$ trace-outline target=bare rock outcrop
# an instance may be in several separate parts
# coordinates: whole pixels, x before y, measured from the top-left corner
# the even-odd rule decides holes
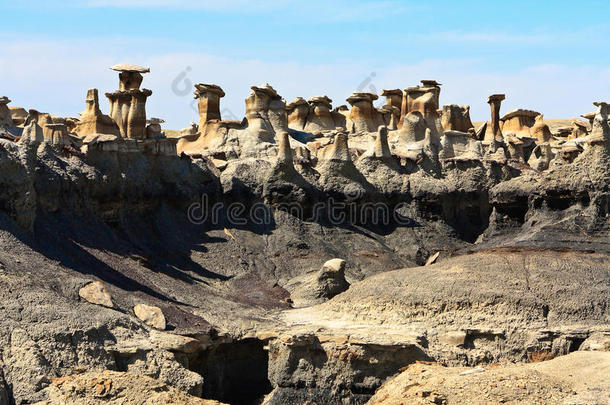
[[[117,123],[121,137],[129,139],[146,139],[146,113],[145,106],[147,98],[152,94],[152,90],[144,89],[140,90],[140,86],[143,80],[142,73],[148,73],[151,69],[134,65],[119,64],[111,67],[111,69],[119,72],[119,90],[111,93],[105,93],[110,103],[110,117]]]
[[[551,131],[549,127],[545,122],[542,114],[538,114],[535,118],[535,122],[530,131],[531,136],[535,138],[538,144],[547,143],[552,140],[552,135]]]
[[[350,110],[348,119],[349,121],[348,125],[352,131],[356,133],[369,132],[376,132],[378,127],[385,124],[381,115],[378,110],[374,107],[373,102],[379,98],[376,94],[364,92],[354,92],[347,99],[348,103],[353,107]]]
[[[335,258],[327,261],[317,273],[313,274],[309,274],[291,281],[286,287],[291,293],[291,298],[296,307],[309,306],[326,301],[338,294],[345,291],[349,288],[349,284],[345,278],[345,260]]]
[[[119,136],[120,134],[119,128],[116,122],[109,116],[102,113],[99,106],[98,90],[94,88],[87,90],[86,106],[84,111],[80,115],[80,119],[76,125],[75,131],[77,135],[84,137],[91,134],[106,134]]]
[[[8,106],[6,105],[12,101],[8,98],[9,97],[3,96],[1,97],[0,98],[0,127],[3,126],[12,126],[14,125],[11,112]]]
[[[168,405],[222,405],[219,401],[202,399],[188,394],[156,379],[133,372],[105,371],[88,371],[82,374],[76,374],[54,378],[46,391],[47,399],[34,404],[37,405],[97,405],[102,403],[113,405],[125,404]]]
[[[306,100],[301,97],[297,97],[296,99],[289,103],[288,103],[286,107],[288,116],[288,125],[289,127],[300,131],[304,130],[310,110],[309,104]]]
[[[220,99],[226,95],[219,85],[198,83],[194,85],[195,87],[195,99],[198,99],[199,123],[199,130],[204,134],[206,125],[210,121],[217,120],[221,120],[220,105]]]
[[[491,124],[487,131],[486,136],[485,134],[484,142],[489,145],[494,144],[497,142],[503,142],[502,131],[500,125],[500,113],[501,103],[505,98],[505,94],[496,94],[489,96],[487,101],[490,105],[491,111]]]
[[[398,89],[384,89],[380,95],[386,97],[386,104],[381,108],[388,111],[387,115],[384,115],[386,125],[390,130],[394,130],[398,129],[401,113],[403,94],[402,90]]]
[[[460,106],[455,104],[451,104],[442,106],[441,121],[444,131],[451,130],[463,132],[468,132],[470,128],[474,128],[470,118],[470,106],[464,105]]]
[[[608,114],[610,110],[610,104],[603,102],[596,102],[594,103],[598,108],[595,117],[593,120],[592,128],[589,141],[592,145],[596,144],[603,145],[607,147],[610,143],[610,128],[608,122]]]
[[[511,132],[520,138],[536,137],[532,134],[532,129],[537,121],[536,117],[542,114],[536,111],[521,109],[516,109],[508,112],[500,119],[502,132],[507,133]]]
[[[501,364],[494,367],[475,368],[449,367],[431,363],[418,363],[411,365],[404,371],[384,384],[366,404],[374,405],[468,403],[473,404],[496,403],[539,403],[552,404],[575,403],[603,403],[610,392],[610,385],[604,375],[610,367],[610,354],[579,351],[556,359],[528,364]]]
[[[315,96],[317,97],[312,97],[307,100],[309,107],[308,113],[304,130],[308,132],[316,132],[332,130],[337,126],[334,121],[331,110],[332,110],[332,100],[326,96]]]

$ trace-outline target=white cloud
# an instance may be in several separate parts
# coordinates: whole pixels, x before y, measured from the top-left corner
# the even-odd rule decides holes
[[[304,1],[300,0],[226,0],[220,1],[212,0],[89,0],[83,3],[75,3],[74,6],[87,7],[122,8],[161,9],[166,8],[171,9],[202,10],[243,14],[262,12],[285,13],[284,18],[301,18],[329,22],[361,20],[371,20],[377,18],[382,18],[389,13],[396,14],[407,10],[405,3],[395,0],[387,0],[364,3],[360,3],[347,0],[337,0],[333,1],[313,0]]]
[[[120,62],[141,64],[151,67],[151,73],[145,76],[143,86],[154,91],[147,105],[148,115],[165,119],[167,128],[180,128],[197,119],[197,113],[192,107],[192,83],[203,82],[219,84],[227,94],[220,107],[229,111],[240,120],[244,113],[244,99],[250,92],[249,85],[269,82],[289,102],[297,96],[309,97],[326,94],[334,100],[333,105],[344,104],[347,96],[358,87],[379,92],[384,88],[404,88],[418,83],[420,79],[435,79],[442,83],[441,103],[470,104],[473,121],[489,118],[489,107],[485,102],[487,95],[498,92],[507,94],[503,112],[513,108],[527,108],[541,111],[549,118],[571,117],[592,110],[592,101],[604,99],[610,92],[610,70],[591,66],[570,67],[559,65],[538,65],[506,72],[495,72],[485,68],[481,61],[474,59],[449,59],[427,60],[411,64],[377,66],[364,63],[354,64],[300,64],[289,62],[270,62],[254,59],[240,59],[195,53],[182,53],[150,55],[136,52],[121,44],[120,40],[98,43],[94,46],[85,41],[43,42],[4,41],[0,38],[0,77],[4,78],[2,91],[13,100],[12,104],[65,116],[74,116],[84,109],[84,100],[87,88],[97,87],[101,94],[118,88],[118,77],[107,67]],[[102,108],[107,113],[109,108],[103,96]]]

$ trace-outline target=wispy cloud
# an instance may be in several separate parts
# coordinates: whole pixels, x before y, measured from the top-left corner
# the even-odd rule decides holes
[[[522,43],[530,45],[546,42],[553,39],[553,36],[544,33],[538,34],[529,34],[502,32],[478,32],[474,31],[470,32],[466,31],[447,31],[443,32],[438,32],[420,35],[421,38],[427,40],[435,40],[447,42],[458,42],[511,43]]]
[[[213,0],[200,0],[196,1],[186,0],[89,0],[84,4],[88,7],[156,9],[161,8],[203,10],[222,12],[231,12],[241,14],[264,12],[285,12],[301,18],[314,19],[322,21],[346,21],[381,18],[388,13],[396,14],[404,11],[408,8],[403,2],[396,0],[375,1],[371,2],[340,0],[331,1],[315,0],[304,1],[298,0],[225,0],[221,1]]]
[[[4,78],[2,92],[13,100],[13,104],[66,116],[74,116],[84,109],[84,100],[87,88],[96,87],[102,94],[117,88],[118,78],[108,67],[118,62],[135,63],[151,67],[151,73],[145,76],[143,86],[154,91],[147,104],[148,115],[166,119],[168,128],[180,128],[197,119],[192,96],[193,84],[199,82],[217,83],[227,93],[220,106],[239,120],[244,115],[244,100],[250,91],[249,85],[269,82],[288,102],[299,96],[305,97],[326,94],[333,98],[333,106],[344,104],[347,96],[365,81],[365,90],[379,92],[384,88],[404,88],[418,83],[420,79],[435,79],[442,82],[441,103],[470,104],[473,120],[488,119],[490,107],[484,102],[487,96],[495,92],[507,93],[507,99],[503,106],[504,111],[513,108],[528,108],[543,112],[547,118],[571,117],[590,110],[592,101],[606,97],[610,92],[610,69],[592,66],[566,66],[559,64],[536,64],[513,70],[500,72],[478,59],[426,59],[418,62],[399,64],[383,64],[317,63],[271,62],[258,59],[233,58],[196,52],[190,53],[156,53],[149,50],[136,54],[129,46],[121,47],[113,42],[100,42],[93,48],[85,41],[5,41],[0,38],[0,77]],[[107,104],[102,100],[104,112],[109,110]],[[25,49],[36,49],[35,53],[22,51]],[[114,52],[103,53],[110,47]]]

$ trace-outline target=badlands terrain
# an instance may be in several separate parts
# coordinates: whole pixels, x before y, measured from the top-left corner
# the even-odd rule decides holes
[[[549,122],[538,112],[520,108],[501,115],[502,93],[489,96],[491,115],[487,122],[471,123],[468,106],[440,105],[441,84],[425,79],[419,86],[382,91],[387,104],[375,108],[376,93],[355,92],[336,108],[326,95],[286,102],[271,85],[252,86],[243,121],[223,120],[219,112],[223,89],[213,84],[195,84],[199,110],[198,122],[171,133],[162,129],[163,119],[146,117],[145,103],[153,92],[140,87],[148,68],[118,64],[119,89],[105,94],[111,106],[107,115],[101,112],[98,89],[88,89],[81,117],[62,117],[11,104],[7,96],[0,103],[0,404],[461,404],[465,403],[606,404],[610,395],[610,151],[609,104],[598,102],[580,118]]]

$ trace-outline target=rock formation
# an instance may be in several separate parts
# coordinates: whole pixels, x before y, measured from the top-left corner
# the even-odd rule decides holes
[[[398,129],[401,113],[403,93],[400,89],[384,89],[380,95],[386,97],[386,104],[382,108],[389,111],[388,119],[386,119],[386,124],[390,130],[394,130]]]
[[[349,121],[348,125],[352,131],[356,133],[369,132],[376,132],[378,127],[385,124],[381,115],[373,105],[373,101],[377,100],[378,96],[376,94],[364,92],[353,92],[346,100],[352,107],[350,111],[348,119]]]
[[[485,144],[491,144],[495,142],[503,142],[502,131],[500,127],[500,111],[501,103],[505,98],[505,94],[495,94],[490,96],[489,96],[487,101],[491,108],[491,125],[488,129],[489,136],[487,133],[484,140]]]
[[[287,104],[271,85],[253,86],[242,121],[223,120],[220,114],[220,90],[210,85],[197,85],[202,123],[163,135],[160,118],[129,122],[132,99],[112,108],[128,108],[109,135],[94,89],[90,91],[82,122],[30,109],[23,127],[10,115],[21,139],[0,136],[0,303],[2,318],[0,333],[0,402],[20,404],[170,401],[196,402],[193,396],[229,403],[355,403],[374,401],[475,401],[487,392],[491,403],[507,399],[521,402],[606,397],[603,351],[610,348],[608,260],[609,145],[608,104],[599,101],[590,134],[572,139],[553,137],[541,115],[533,125],[520,113],[501,122],[499,112],[502,96],[489,97],[493,114],[489,142],[485,142],[486,123],[474,130],[466,107],[447,106],[439,113],[439,83],[426,80],[400,98],[396,91],[384,91],[389,103],[380,111],[374,107],[372,93],[355,93],[351,111],[343,106],[333,109],[327,96]],[[143,70],[124,66],[116,98],[139,95]],[[565,368],[596,378],[587,386],[546,377]],[[405,105],[401,129],[393,130],[399,101]],[[73,136],[84,127],[91,134]],[[536,386],[528,392],[521,384]]]
[[[305,276],[301,279],[292,280],[294,282],[286,287],[291,291],[291,297],[296,307],[308,306],[323,302],[328,300],[340,293],[345,291],[349,288],[349,284],[345,278],[345,268],[346,262],[342,259],[335,258],[325,262],[322,267],[317,273]]]
[[[133,309],[135,315],[147,325],[160,330],[164,330],[166,327],[166,320],[161,309],[159,307],[142,304],[137,304]]]
[[[337,126],[335,123],[331,112],[332,108],[332,100],[326,96],[319,96],[317,97],[312,97],[307,100],[309,106],[308,113],[304,130],[308,132],[317,132],[331,130]]]
[[[306,100],[301,97],[297,97],[294,101],[290,102],[286,107],[288,118],[288,126],[297,130],[304,130],[310,110],[309,105]]]
[[[76,125],[75,131],[79,136],[84,137],[91,134],[99,134],[120,135],[119,127],[115,121],[109,116],[103,114],[100,109],[97,89],[94,88],[87,91],[86,105],[85,109],[81,114],[79,122]]]
[[[110,103],[110,116],[117,124],[122,137],[130,139],[146,139],[146,112],[145,108],[146,100],[153,92],[147,89],[140,90],[140,86],[143,80],[142,73],[148,73],[151,69],[133,65],[120,64],[111,67],[111,69],[119,72],[119,90],[112,93],[106,93]]]
[[[531,136],[537,139],[538,144],[550,142],[552,138],[552,134],[548,125],[544,121],[542,114],[538,114],[535,119],[535,124],[531,128],[530,132]]]
[[[200,83],[195,85],[195,99],[198,99],[199,123],[199,131],[204,134],[206,125],[209,121],[217,120],[221,120],[220,105],[220,98],[224,97],[225,95],[224,91],[219,86],[212,84],[206,84]]]
[[[604,102],[595,102],[594,105],[598,107],[598,109],[592,124],[591,135],[590,133],[589,143],[593,145],[596,144],[607,146],[610,144],[610,128],[608,124],[608,114],[610,109],[610,105]]]
[[[515,134],[518,138],[528,138],[532,137],[531,129],[536,122],[536,118],[541,114],[535,111],[522,109],[516,109],[508,112],[500,119],[501,127],[501,131],[506,133],[511,132]]]
[[[0,126],[12,126],[14,125],[12,117],[11,112],[8,107],[7,104],[11,102],[11,101],[8,97],[2,96],[4,97],[0,97]]]
[[[571,131],[570,135],[572,139],[580,138],[586,136],[588,133],[590,128],[585,123],[578,119],[574,118],[571,123],[572,123]]]
[[[28,113],[27,112],[24,108],[15,106],[14,106],[9,107],[9,108],[12,120],[14,125],[21,126],[19,125],[24,125],[27,118]]]
[[[445,131],[450,130],[464,132],[468,132],[469,129],[474,127],[471,121],[469,111],[470,113],[470,107],[466,105],[460,106],[454,104],[442,106],[441,121],[442,126]]]

